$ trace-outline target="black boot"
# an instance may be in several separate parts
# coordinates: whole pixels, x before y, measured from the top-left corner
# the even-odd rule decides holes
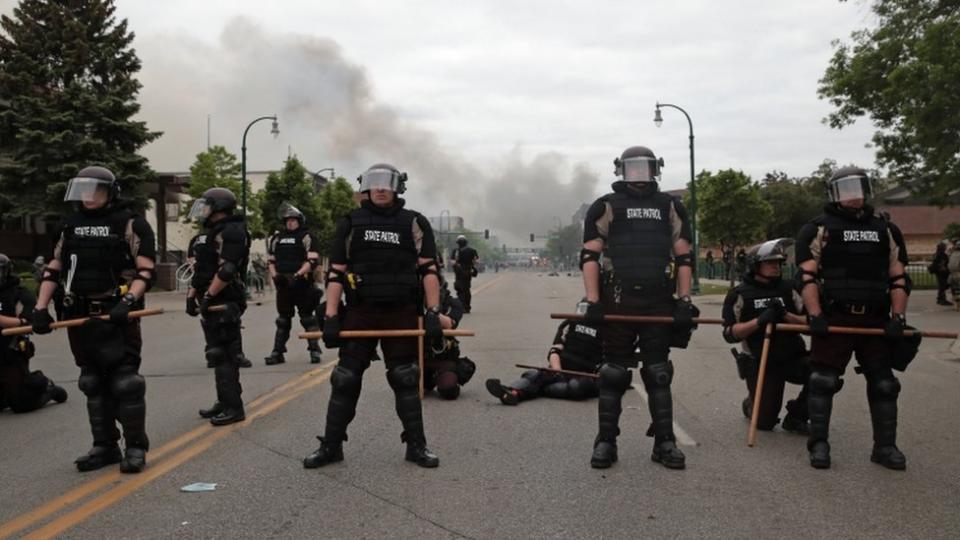
[[[116,444],[112,446],[94,446],[87,454],[76,459],[75,464],[79,472],[86,472],[96,470],[109,465],[119,463],[122,456],[119,448]]]
[[[439,458],[427,448],[424,442],[416,441],[418,442],[408,442],[406,449],[405,459],[418,465],[425,468],[437,468],[439,464]]]
[[[215,426],[224,426],[235,423],[241,422],[245,420],[245,414],[243,408],[231,408],[233,409],[224,408],[221,412],[210,418],[210,423]]]
[[[51,380],[49,385],[42,398],[44,404],[51,400],[61,404],[67,401],[68,397],[67,391],[63,388],[54,384]]]
[[[251,361],[242,353],[239,353],[237,357],[238,366],[241,368],[251,368],[253,365]]]
[[[321,442],[321,446],[315,451],[303,459],[303,466],[308,469],[317,468],[325,466],[332,463],[343,461],[344,458],[342,448],[342,444],[339,442],[334,443],[327,440],[323,437],[316,437]]]
[[[685,455],[676,447],[673,429],[672,398],[670,386],[673,374],[673,366],[670,361],[646,364],[641,370],[641,376],[648,394],[648,406],[651,417],[651,424],[646,435],[654,437],[654,448],[651,456],[652,460],[672,469],[685,469]]]
[[[897,422],[898,410],[897,399],[900,389],[899,381],[889,372],[885,372],[881,375],[877,376],[867,372],[867,392],[873,430],[874,447],[871,456],[871,461],[893,470],[906,470],[906,458],[896,445]]]
[[[282,354],[287,351],[286,346],[290,333],[292,325],[292,319],[281,316],[276,319],[276,325],[275,340],[272,353],[266,359],[266,365],[274,365],[286,362]]]
[[[502,385],[499,379],[486,379],[485,386],[489,393],[500,400],[502,404],[507,405],[514,406],[519,403],[518,397],[509,387]]]
[[[426,446],[421,402],[418,393],[419,370],[416,364],[403,364],[389,370],[387,374],[388,381],[395,394],[395,406],[397,415],[401,421],[403,428],[401,440],[407,444],[406,460],[414,462],[421,467],[432,468],[438,466],[440,460]]]
[[[616,439],[610,440],[598,438],[596,439],[591,459],[591,468],[603,469],[611,467],[618,459]]]
[[[317,364],[321,362],[322,358],[322,351],[320,347],[318,339],[307,339],[310,362],[312,364]],[[300,322],[306,332],[315,332],[320,331],[320,323],[318,318],[312,317],[305,318],[301,316]]]
[[[146,465],[146,450],[135,447],[127,447],[120,465],[120,472],[128,474],[134,474],[142,472]]]
[[[275,350],[269,356],[265,357],[265,364],[269,366],[274,365],[285,363],[285,359],[283,353]]]
[[[215,377],[217,401],[221,406],[221,411],[217,414],[210,418],[210,423],[215,426],[223,426],[245,420],[244,406],[242,399],[242,388],[239,378],[239,368],[234,358],[227,358],[217,363],[215,370]]]
[[[659,463],[670,469],[685,469],[685,457],[681,450],[676,445],[674,440],[670,439],[666,439],[659,442],[655,443],[651,456],[652,461]]]
[[[843,385],[836,371],[824,368],[819,368],[811,373],[807,400],[809,415],[809,433],[807,446],[808,448],[811,466],[820,469],[830,468],[830,446],[828,442],[830,421],[834,395]]]
[[[878,446],[875,445],[871,454],[871,461],[893,470],[906,470],[906,459],[903,453],[898,449],[896,445]]]
[[[819,440],[808,445],[810,463],[813,468],[822,469],[827,469],[831,467],[830,446],[828,442],[823,440]]]
[[[209,408],[205,409],[200,409],[198,413],[200,417],[206,419],[210,419],[219,414],[223,412],[223,405],[219,401],[215,401],[213,405]]]
[[[808,418],[809,414],[805,391],[800,394],[797,399],[788,401],[786,407],[788,412],[781,424],[782,428],[786,431],[799,434],[809,434]]]

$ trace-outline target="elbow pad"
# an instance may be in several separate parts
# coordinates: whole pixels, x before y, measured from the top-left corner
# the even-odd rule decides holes
[[[601,253],[596,251],[583,248],[580,253],[579,266],[581,271],[586,263],[591,262],[596,262],[599,264]]]
[[[724,326],[722,332],[724,339],[729,343],[737,343],[743,341],[734,336],[733,331],[733,325],[729,326]]]
[[[912,280],[909,274],[904,273],[902,274],[890,277],[888,282],[890,291],[897,289],[903,289],[909,297],[910,293],[911,295],[913,284]],[[895,283],[901,279],[905,280],[903,284]]]
[[[237,273],[238,268],[236,264],[229,261],[225,261],[220,267],[217,273],[217,277],[226,282],[233,280]]]
[[[693,267],[693,259],[692,254],[688,253],[682,255],[678,255],[674,257],[674,262],[677,267],[684,266]]]
[[[41,281],[50,281],[59,284],[61,275],[61,270],[54,270],[49,268],[45,270]]]
[[[145,292],[150,290],[156,281],[156,274],[153,268],[138,268],[136,274],[131,281],[131,283],[138,280],[144,282],[145,286]],[[146,276],[143,275],[145,272]]]
[[[431,260],[431,261],[418,265],[418,272],[422,278],[424,278],[431,274],[436,276],[440,276],[437,270],[437,266],[435,261]]]
[[[326,286],[328,286],[332,283],[338,283],[345,287],[346,287],[346,273],[342,271],[335,268],[331,267],[327,273],[325,283]]]

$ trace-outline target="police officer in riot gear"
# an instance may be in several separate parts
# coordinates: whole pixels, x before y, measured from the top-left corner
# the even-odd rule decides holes
[[[278,314],[273,352],[265,359],[268,366],[283,363],[295,309],[299,311],[301,325],[308,332],[319,331],[320,323],[315,312],[320,300],[320,292],[316,287],[313,279],[314,271],[319,264],[318,242],[305,226],[305,215],[290,203],[283,203],[278,211],[278,217],[283,222],[284,230],[274,235],[268,243],[269,273],[276,287],[276,303]],[[311,363],[319,363],[321,359],[321,350],[317,339],[308,339],[308,349]]]
[[[210,188],[195,202],[188,217],[204,222],[207,235],[203,243],[197,243],[194,248],[196,257],[195,271],[187,296],[187,313],[192,316],[202,315],[201,323],[206,341],[206,355],[208,362],[214,363],[215,381],[217,399],[211,408],[199,410],[200,417],[209,418],[211,425],[220,426],[242,421],[245,417],[239,373],[239,353],[241,318],[246,308],[244,276],[249,256],[250,241],[243,216],[234,214],[237,199],[230,190],[223,188]],[[211,312],[212,306],[224,306]]]
[[[0,336],[0,411],[8,407],[15,413],[25,413],[39,409],[52,400],[62,404],[68,397],[66,390],[56,385],[40,371],[29,371],[29,361],[34,351],[33,343],[25,336]],[[33,308],[36,304],[36,297],[20,284],[19,278],[13,275],[12,261],[5,254],[0,254],[0,329],[29,325]]]
[[[475,362],[460,354],[459,340],[451,336],[446,336],[439,342],[425,348],[424,385],[427,390],[436,389],[437,393],[442,399],[452,400],[459,398],[461,387],[469,382],[476,370]],[[443,329],[457,329],[465,310],[459,300],[451,295],[446,281],[438,270],[438,278],[440,282],[440,305],[439,317]],[[438,259],[438,269],[443,267]]]
[[[342,323],[342,330],[408,329],[417,327],[422,300],[427,343],[433,344],[442,339],[435,243],[429,221],[417,212],[404,208],[404,200],[398,197],[405,191],[406,174],[389,164],[375,164],[360,176],[360,191],[365,197],[360,207],[338,221],[330,257],[331,267],[327,274],[326,311],[323,326],[323,339],[328,348],[340,347],[339,361],[331,378],[332,391],[327,412],[325,432],[320,447],[302,461],[306,468],[321,467],[343,459],[342,443],[347,439],[347,427],[354,416],[361,389],[363,373],[369,366],[379,340],[387,370],[387,379],[395,394],[396,410],[403,426],[401,438],[407,445],[406,460],[423,467],[437,467],[440,461],[426,446],[421,404],[418,394],[417,340],[410,338],[374,339],[340,339],[341,323],[338,317],[341,294],[346,292],[347,312]]]
[[[678,198],[659,191],[658,182],[662,163],[648,147],[636,146],[627,149],[614,162],[619,180],[612,183],[613,192],[596,200],[587,211],[584,227],[584,243],[580,259],[587,299],[587,322],[601,325],[604,314],[648,315],[673,314],[674,325],[650,324],[606,323],[603,328],[603,363],[599,371],[599,432],[595,440],[591,464],[595,468],[608,468],[617,460],[617,438],[622,395],[630,387],[632,375],[629,369],[639,364],[635,349],[639,347],[643,364],[640,374],[649,397],[648,403],[652,421],[648,434],[654,437],[652,460],[672,469],[684,469],[685,457],[676,445],[673,430],[673,411],[670,387],[674,371],[669,358],[670,346],[685,347],[694,325],[692,320],[698,313],[689,296],[693,262],[690,245],[692,239],[685,208]]]
[[[32,324],[35,334],[45,334],[51,331],[48,305],[56,289],[63,286],[66,319],[109,314],[109,321],[91,319],[84,325],[67,329],[70,346],[80,371],[78,386],[87,397],[87,406],[94,443],[90,452],[75,461],[79,471],[89,471],[119,462],[121,473],[139,473],[145,466],[149,443],[145,428],[145,380],[139,373],[142,340],[139,320],[127,317],[130,311],[143,308],[143,296],[154,283],[155,241],[154,233],[144,218],[133,213],[125,203],[119,201],[119,186],[112,172],[103,167],[93,166],[82,169],[68,184],[64,200],[76,203],[77,211],[64,219],[53,254],[42,278]],[[122,426],[125,448],[121,456],[117,421]]]
[[[728,292],[723,305],[723,335],[728,343],[742,343],[742,353],[733,349],[740,378],[746,381],[748,393],[742,404],[743,412],[747,418],[751,418],[766,325],[784,322],[803,325],[806,320],[801,314],[802,303],[792,280],[781,278],[782,265],[787,259],[787,247],[793,243],[793,239],[775,239],[752,247],[746,255],[746,271],[740,284]],[[778,422],[786,381],[804,386],[796,399],[786,402],[787,413],[782,422],[783,430],[807,434],[807,382],[810,377],[806,346],[798,333],[775,332],[771,339],[757,427],[762,430],[772,430]]]
[[[502,385],[499,379],[487,379],[486,386],[489,393],[500,400],[505,405],[513,405],[542,396],[559,399],[580,400],[596,397],[599,391],[594,379],[541,370],[528,370],[522,374],[520,379],[508,385]],[[557,330],[547,356],[549,367],[556,370],[565,370],[589,373],[596,373],[602,360],[601,326],[579,321],[563,321]],[[584,301],[578,304],[578,313],[587,309]]]
[[[457,247],[451,254],[452,267],[455,275],[454,289],[456,290],[458,298],[463,305],[465,313],[470,313],[472,308],[471,302],[472,298],[471,289],[471,284],[472,278],[477,276],[477,271],[476,264],[479,259],[479,255],[475,249],[468,246],[467,238],[463,235],[459,235],[456,240]]]
[[[833,397],[842,387],[842,376],[853,352],[866,381],[868,402],[873,426],[873,448],[870,460],[890,469],[901,470],[906,469],[906,458],[896,445],[897,401],[901,386],[892,369],[906,367],[898,364],[894,354],[903,340],[910,283],[905,267],[908,260],[902,234],[895,225],[876,213],[866,200],[873,194],[870,179],[865,170],[854,167],[843,167],[834,173],[828,183],[829,201],[822,214],[804,226],[798,233],[796,252],[801,290],[812,336],[809,393],[810,432],[808,442],[811,465],[815,468],[829,468],[831,464],[828,436]],[[873,336],[829,334],[827,326],[882,327],[886,336]]]

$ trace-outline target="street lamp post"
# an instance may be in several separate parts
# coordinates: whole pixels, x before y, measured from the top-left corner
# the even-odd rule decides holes
[[[699,245],[697,225],[697,205],[695,175],[694,156],[694,133],[691,119],[688,113],[682,108],[676,105],[656,102],[654,122],[658,128],[662,125],[661,107],[665,107],[672,108],[680,111],[687,119],[689,128],[690,172],[690,214],[691,226],[693,237],[693,246],[692,246],[694,265],[693,274],[692,294],[696,295],[700,293],[699,272]]]
[[[322,173],[326,171],[330,171],[330,178],[331,180],[335,179],[335,171],[333,167],[326,167],[328,168],[323,168],[319,170],[314,173],[315,187],[317,189],[317,181],[322,177]]]
[[[262,116],[250,122],[243,133],[242,144],[241,175],[242,173],[242,204],[244,217],[247,212],[247,192],[246,187],[247,183],[246,170],[246,139],[249,129],[257,122],[268,119],[273,121],[271,132],[275,137],[279,134],[278,123],[276,114],[271,116]]]

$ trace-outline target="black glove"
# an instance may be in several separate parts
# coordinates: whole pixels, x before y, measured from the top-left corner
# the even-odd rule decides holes
[[[903,338],[904,332],[906,328],[906,319],[904,315],[900,314],[897,314],[892,316],[890,320],[886,324],[884,328],[884,333],[887,338],[896,339]]]
[[[341,346],[342,340],[340,337],[340,320],[338,316],[325,316],[323,322],[323,333],[322,335],[324,343],[327,348],[337,348]]]
[[[112,308],[109,313],[109,321],[114,324],[125,324],[130,321],[129,316],[132,306],[135,301],[133,295],[128,293],[117,303]]]
[[[693,318],[699,314],[699,310],[695,307],[689,299],[685,300],[681,299],[676,302],[673,317],[673,326],[679,329],[693,329],[697,325],[693,322]]]
[[[212,306],[213,297],[206,293],[201,299],[199,303],[199,308],[201,315],[208,318],[211,314],[209,310]]]
[[[758,325],[762,328],[766,328],[768,324],[777,324],[783,321],[785,313],[784,307],[778,302],[776,302],[767,307],[757,318]]]
[[[825,315],[821,314],[816,316],[808,315],[807,320],[810,330],[810,335],[823,336],[828,335],[828,323]]]
[[[470,272],[472,277],[477,277],[478,275],[478,270],[476,267],[472,267]]]
[[[424,320],[425,340],[429,341],[430,343],[435,344],[442,342],[443,338],[443,331],[441,322],[439,317],[439,313],[434,311],[428,310],[425,315]]]
[[[599,302],[588,302],[586,311],[584,315],[584,322],[585,322],[591,325],[600,325],[604,323],[604,306]]]
[[[32,325],[33,332],[37,334],[48,334],[52,332],[51,323],[52,325],[53,320],[48,310],[44,309],[45,310],[36,310],[33,312]]]
[[[195,296],[191,297],[186,297],[186,308],[185,312],[191,317],[195,317],[199,315],[199,305],[197,300]]]
[[[282,288],[288,286],[289,282],[286,276],[278,273],[279,274],[274,275],[272,279],[275,287]]]

